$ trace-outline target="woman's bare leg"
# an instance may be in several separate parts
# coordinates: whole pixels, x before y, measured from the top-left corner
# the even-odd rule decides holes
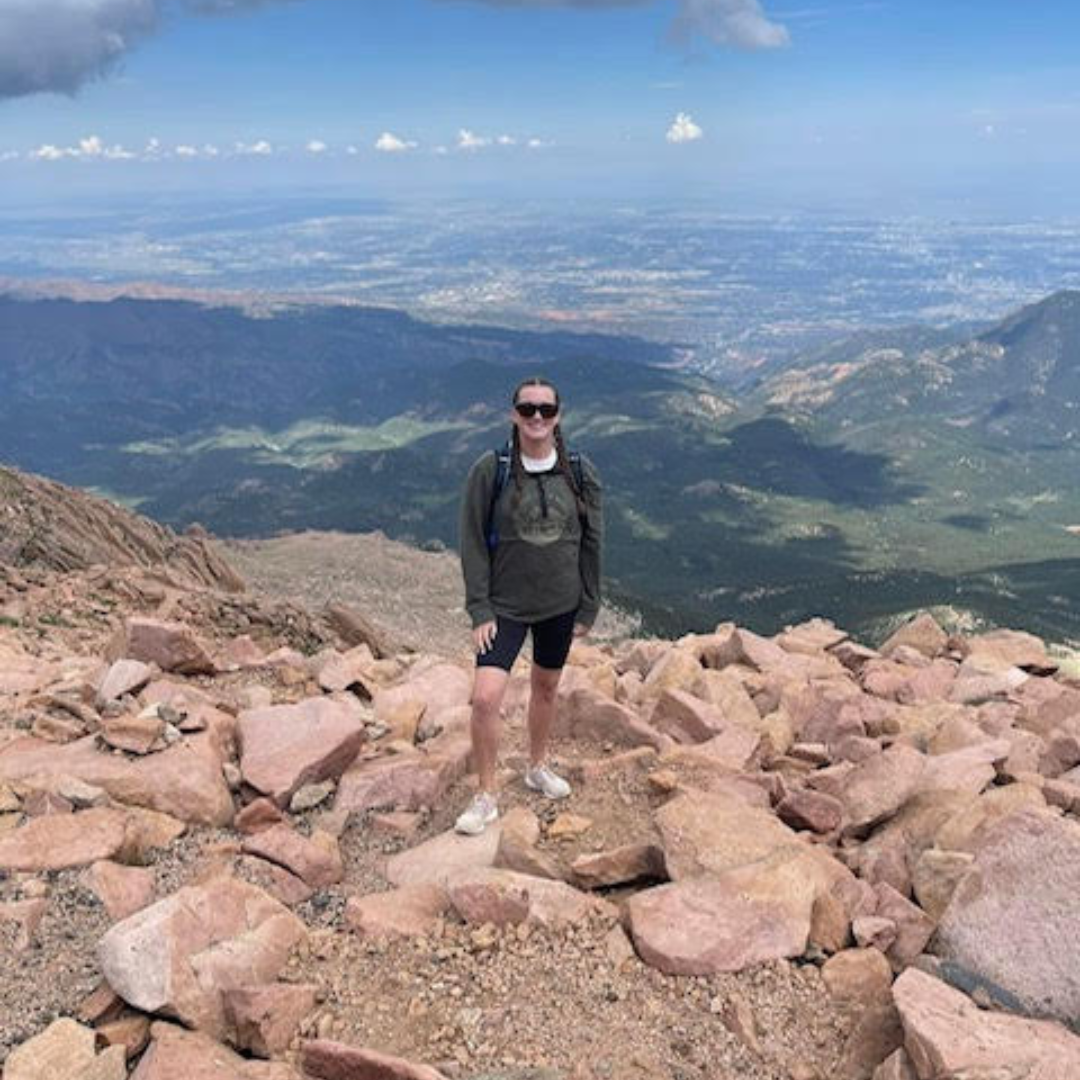
[[[534,664],[531,669],[530,692],[528,715],[530,766],[535,767],[544,764],[556,715],[556,697],[562,669],[545,669]]]
[[[478,667],[475,673],[472,698],[471,733],[474,764],[478,777],[480,791],[494,793],[496,769],[501,727],[501,707],[510,675],[499,667]]]

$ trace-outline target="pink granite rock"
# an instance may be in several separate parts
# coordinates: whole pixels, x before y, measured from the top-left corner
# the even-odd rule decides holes
[[[299,1032],[302,1022],[314,1009],[316,1002],[316,986],[304,984],[274,984],[226,990],[223,994],[225,1012],[231,1032],[233,1045],[263,1058],[275,1057],[284,1053]]]
[[[132,853],[133,839],[129,832],[128,816],[122,811],[108,808],[96,808],[77,813],[47,816],[33,819],[27,824],[0,837],[0,870],[13,870],[37,872],[89,865],[101,859],[125,858]]]
[[[620,746],[651,746],[661,750],[672,742],[670,737],[658,732],[638,716],[633,710],[613,701],[594,689],[579,689],[570,694],[563,714],[569,733],[578,738],[589,738],[601,741],[610,741]]]
[[[209,732],[191,737],[149,758],[131,759],[100,751],[93,736],[61,747],[32,738],[18,739],[0,748],[0,782],[49,777],[73,777],[104,790],[117,802],[158,810],[184,821],[218,826],[228,824],[233,816],[232,797],[222,775],[222,761],[213,734]]]
[[[157,1022],[151,1026],[152,1041],[129,1080],[301,1080],[300,1075],[283,1062],[262,1062],[248,1060],[201,1032],[185,1030],[173,1024]]]
[[[673,688],[663,690],[657,700],[650,717],[650,726],[667,734],[680,743],[700,743],[722,733],[729,724],[720,708],[705,701],[684,690]]]
[[[139,867],[125,866],[109,861],[99,861],[90,866],[83,876],[83,883],[95,893],[103,904],[111,920],[119,921],[152,903],[155,892],[155,875],[152,869]]]
[[[790,793],[778,804],[776,811],[781,820],[794,828],[805,828],[819,834],[829,833],[839,828],[843,817],[843,805],[840,800],[826,794],[806,789],[802,789]]]
[[[665,879],[666,873],[663,850],[655,844],[639,842],[597,852],[583,853],[571,863],[572,879],[577,886],[584,889],[593,889],[630,883],[644,879]]]
[[[551,927],[584,922],[593,913],[612,910],[609,905],[562,882],[494,868],[459,871],[447,880],[447,892],[451,904],[460,917],[469,923],[501,925],[527,923]]]
[[[363,709],[354,698],[310,698],[293,705],[281,705],[242,712],[237,720],[241,754],[240,765],[244,780],[253,788],[284,806],[299,787],[327,779],[337,779],[354,760],[364,740]]]
[[[319,889],[343,880],[344,869],[337,841],[326,833],[317,831],[309,838],[304,836],[285,823],[269,827],[245,838],[241,846],[244,853],[260,857],[285,868],[313,888]]]
[[[223,990],[274,980],[294,946],[307,934],[303,924],[277,901],[253,885],[227,877],[216,877],[201,885],[185,887],[112,927],[99,942],[97,953],[100,967],[113,990],[131,1005],[146,1012],[164,1012],[219,1038],[228,1029],[222,1002]]]
[[[1080,1039],[1056,1023],[1029,1019],[980,1009],[965,995],[916,968],[909,968],[897,979],[892,993],[903,1024],[906,1050],[921,1080],[943,1077],[1012,1076],[1033,1080],[1073,1080],[1080,1075]]]
[[[147,685],[156,672],[155,668],[138,660],[121,659],[114,662],[106,672],[97,690],[96,700],[99,708],[109,702],[128,694],[136,693]]]
[[[188,675],[213,673],[215,669],[210,652],[189,627],[184,624],[143,617],[130,617],[126,622],[122,633],[111,647],[115,659],[126,658],[156,665],[162,671]]]
[[[637,952],[645,962],[668,974],[702,975],[740,971],[756,964],[800,955],[806,947],[807,927],[803,920],[793,919],[783,906],[749,898],[738,888],[725,881],[703,878],[664,885],[634,894],[627,905],[629,924]]]
[[[858,765],[846,778],[843,795],[847,828],[858,829],[872,826],[892,816],[915,791],[926,764],[926,756],[907,746],[898,744]]]
[[[411,810],[437,805],[451,785],[465,774],[465,761],[424,750],[359,761],[348,768],[341,778],[334,804],[335,809],[357,814],[376,808],[393,808]]]
[[[444,884],[450,876],[461,870],[492,866],[500,842],[501,826],[497,823],[487,828],[479,837],[461,835],[451,831],[440,834],[417,846],[390,857],[387,861],[384,875],[391,884],[401,886],[425,882]]]
[[[325,1040],[307,1041],[303,1046],[301,1058],[305,1074],[315,1080],[448,1080],[445,1076],[434,1068],[368,1049]]]
[[[938,927],[934,948],[939,956],[967,968],[1016,996],[1030,1015],[1051,1017],[1080,1026],[1080,936],[1076,932],[1077,898],[1080,894],[1080,823],[1043,812],[1024,810],[1002,819],[984,831],[973,863],[956,888]]]
[[[363,938],[397,937],[421,937],[433,931],[449,908],[449,900],[444,886],[428,882],[406,886],[385,892],[350,897],[346,904],[344,916],[347,924]]]

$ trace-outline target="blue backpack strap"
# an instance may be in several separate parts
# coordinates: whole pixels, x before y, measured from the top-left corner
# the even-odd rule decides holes
[[[508,482],[511,464],[511,451],[510,444],[506,443],[501,449],[493,451],[496,456],[496,471],[488,511],[485,535],[489,552],[493,552],[498,545],[498,533],[495,523],[495,511],[497,503]]]

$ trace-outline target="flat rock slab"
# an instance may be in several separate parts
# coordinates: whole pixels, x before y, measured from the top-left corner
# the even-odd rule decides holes
[[[132,760],[96,749],[96,737],[91,736],[63,746],[29,737],[16,740],[0,750],[0,781],[22,781],[52,777],[72,777],[103,790],[115,801],[160,811],[186,822],[216,826],[230,824],[233,814],[232,796],[222,775],[221,760],[213,732],[189,736],[179,743],[149,758]]]
[[[781,905],[750,898],[734,884],[720,880],[702,878],[660,886],[635,894],[628,902],[630,930],[639,955],[647,963],[665,973],[675,975],[702,975],[739,971],[764,962],[801,955],[806,946],[806,920],[795,918]]]
[[[957,886],[938,928],[933,949],[938,955],[972,971],[1015,995],[1030,1015],[1053,1017],[1080,1028],[1080,935],[1076,934],[1080,897],[1080,823],[1048,814],[1025,810],[1002,819],[986,831],[971,866]]]
[[[350,897],[346,904],[344,915],[346,923],[363,938],[421,937],[433,931],[450,906],[445,887],[432,883],[421,883],[402,887],[384,892]]]
[[[354,763],[342,776],[334,804],[335,810],[361,813],[372,809],[391,808],[410,810],[435,806],[448,789],[465,771],[465,763],[437,754],[414,752]]]
[[[451,876],[447,883],[447,892],[452,906],[466,923],[502,925],[526,923],[551,927],[584,922],[592,913],[606,912],[615,913],[611,906],[560,881],[534,877],[505,869],[484,868],[463,871]]]
[[[101,969],[113,991],[143,1012],[163,1012],[218,1038],[227,1030],[221,992],[241,986],[273,982],[295,944],[306,936],[306,927],[279,902],[253,885],[228,877],[217,877],[202,885],[186,887],[110,928],[99,943],[97,954]]]
[[[83,877],[83,884],[92,890],[103,904],[109,917],[114,921],[122,920],[147,906],[155,897],[155,875],[153,870],[148,868],[122,865],[104,859],[90,866]]]
[[[280,1062],[259,1062],[247,1060],[221,1044],[201,1033],[187,1031],[174,1025],[158,1022],[151,1029],[153,1041],[129,1080],[302,1080],[301,1076],[290,1067]]]
[[[162,671],[188,675],[214,673],[215,667],[210,652],[187,625],[143,617],[132,617],[126,621],[122,637],[112,648],[115,658],[125,658],[156,665]]]
[[[247,854],[259,856],[288,870],[312,888],[322,888],[342,880],[344,869],[337,841],[326,833],[317,832],[309,839],[286,824],[281,822],[244,839],[241,849]]]
[[[447,1080],[444,1074],[429,1066],[412,1062],[368,1049],[325,1040],[315,1040],[304,1043],[301,1058],[305,1074],[318,1080]]]
[[[498,850],[501,828],[499,823],[495,823],[478,836],[464,836],[451,831],[440,834],[421,844],[391,857],[387,861],[384,875],[391,884],[401,886],[427,882],[445,885],[449,877],[462,870],[485,868],[493,865]]]
[[[285,807],[293,794],[304,785],[338,778],[357,756],[364,739],[363,709],[355,699],[311,698],[292,705],[280,705],[243,711],[238,718],[241,771],[246,784]]]
[[[33,872],[56,870],[89,865],[100,860],[118,859],[126,855],[131,842],[128,818],[123,811],[107,808],[96,808],[77,813],[53,815],[32,819],[24,826],[0,837],[0,869]]]
[[[964,994],[916,968],[909,968],[897,979],[892,992],[904,1028],[905,1047],[920,1079],[944,1077],[1016,1077],[1025,1080],[1076,1080],[1080,1075],[1080,1039],[1057,1023],[1026,1019],[1008,1014],[982,1010]]]
[[[851,828],[869,827],[894,815],[915,791],[926,764],[926,756],[911,747],[898,744],[858,765],[846,779],[843,795],[846,821]]]
[[[122,1046],[111,1047],[98,1056],[95,1050],[95,1034],[93,1029],[84,1027],[70,1018],[62,1018],[55,1021],[41,1033],[11,1051],[4,1063],[4,1080],[126,1080],[127,1075],[125,1051]]]

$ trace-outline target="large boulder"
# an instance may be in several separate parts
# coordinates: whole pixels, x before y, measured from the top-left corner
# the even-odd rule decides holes
[[[240,745],[240,766],[244,781],[283,807],[300,787],[328,779],[337,779],[355,759],[364,740],[364,711],[355,697],[338,698],[310,698],[293,705],[279,705],[243,711],[237,720]]]
[[[72,777],[102,789],[117,802],[157,810],[187,822],[217,826],[230,824],[233,814],[232,796],[222,774],[222,763],[215,734],[208,731],[190,736],[168,749],[147,758],[132,759],[98,750],[93,736],[62,746],[34,738],[20,738],[0,749],[0,781],[40,781],[45,778]]]
[[[464,836],[452,831],[442,833],[415,847],[391,856],[388,860],[383,874],[392,885],[402,886],[428,882],[444,885],[451,876],[460,871],[492,866],[499,846],[501,831],[500,822],[488,827],[480,836]]]
[[[795,917],[783,905],[748,897],[738,886],[723,880],[701,878],[656,887],[632,895],[627,907],[630,930],[639,955],[647,963],[668,974],[701,975],[739,971],[759,963],[801,955],[807,945],[806,921]]]
[[[94,1031],[69,1018],[56,1019],[42,1032],[12,1050],[4,1062],[3,1077],[7,1080],[126,1080],[125,1051],[121,1046],[110,1047],[98,1056]]]
[[[335,810],[359,814],[372,809],[385,808],[416,810],[437,805],[450,786],[466,772],[466,761],[459,757],[421,751],[354,762],[342,776],[335,800]]]
[[[146,1012],[163,1013],[221,1039],[228,1029],[222,998],[222,991],[272,981],[282,968],[293,946],[306,936],[305,925],[276,900],[253,885],[228,877],[216,877],[201,885],[185,887],[112,927],[99,942],[97,953],[102,972],[113,990],[131,1005]]]
[[[127,816],[123,811],[107,808],[95,808],[72,814],[59,814],[36,818],[20,828],[0,837],[0,870],[38,872],[89,865],[100,860],[117,859],[121,861],[133,854],[135,839]]]
[[[451,906],[466,923],[501,925],[523,923],[553,926],[583,923],[591,914],[611,910],[607,904],[562,882],[495,868],[482,868],[461,871],[451,876],[446,883]]]
[[[301,1080],[299,1074],[283,1062],[261,1062],[248,1060],[203,1033],[187,1031],[173,1024],[157,1022],[151,1026],[152,1042],[129,1080]]]
[[[210,652],[187,625],[145,617],[131,617],[126,622],[124,628],[110,647],[111,659],[130,659],[156,665],[160,670],[184,675],[213,674],[215,666]]]
[[[1028,1019],[980,1009],[964,994],[916,968],[909,968],[896,981],[892,993],[903,1024],[905,1048],[920,1080],[968,1077],[1006,1077],[1021,1080],[1073,1080],[1080,1075],[1080,1039],[1056,1023]]]
[[[1080,894],[1080,823],[1046,813],[1025,810],[1003,819],[984,833],[973,863],[958,884],[938,928],[933,949],[941,957],[963,967],[1014,995],[1030,1015],[1056,1018],[1080,1028],[1080,935],[1076,934],[1078,898]]]
[[[847,828],[854,830],[868,828],[894,815],[916,790],[926,764],[926,756],[903,744],[896,744],[883,753],[863,761],[846,779],[842,799],[844,803]]]

